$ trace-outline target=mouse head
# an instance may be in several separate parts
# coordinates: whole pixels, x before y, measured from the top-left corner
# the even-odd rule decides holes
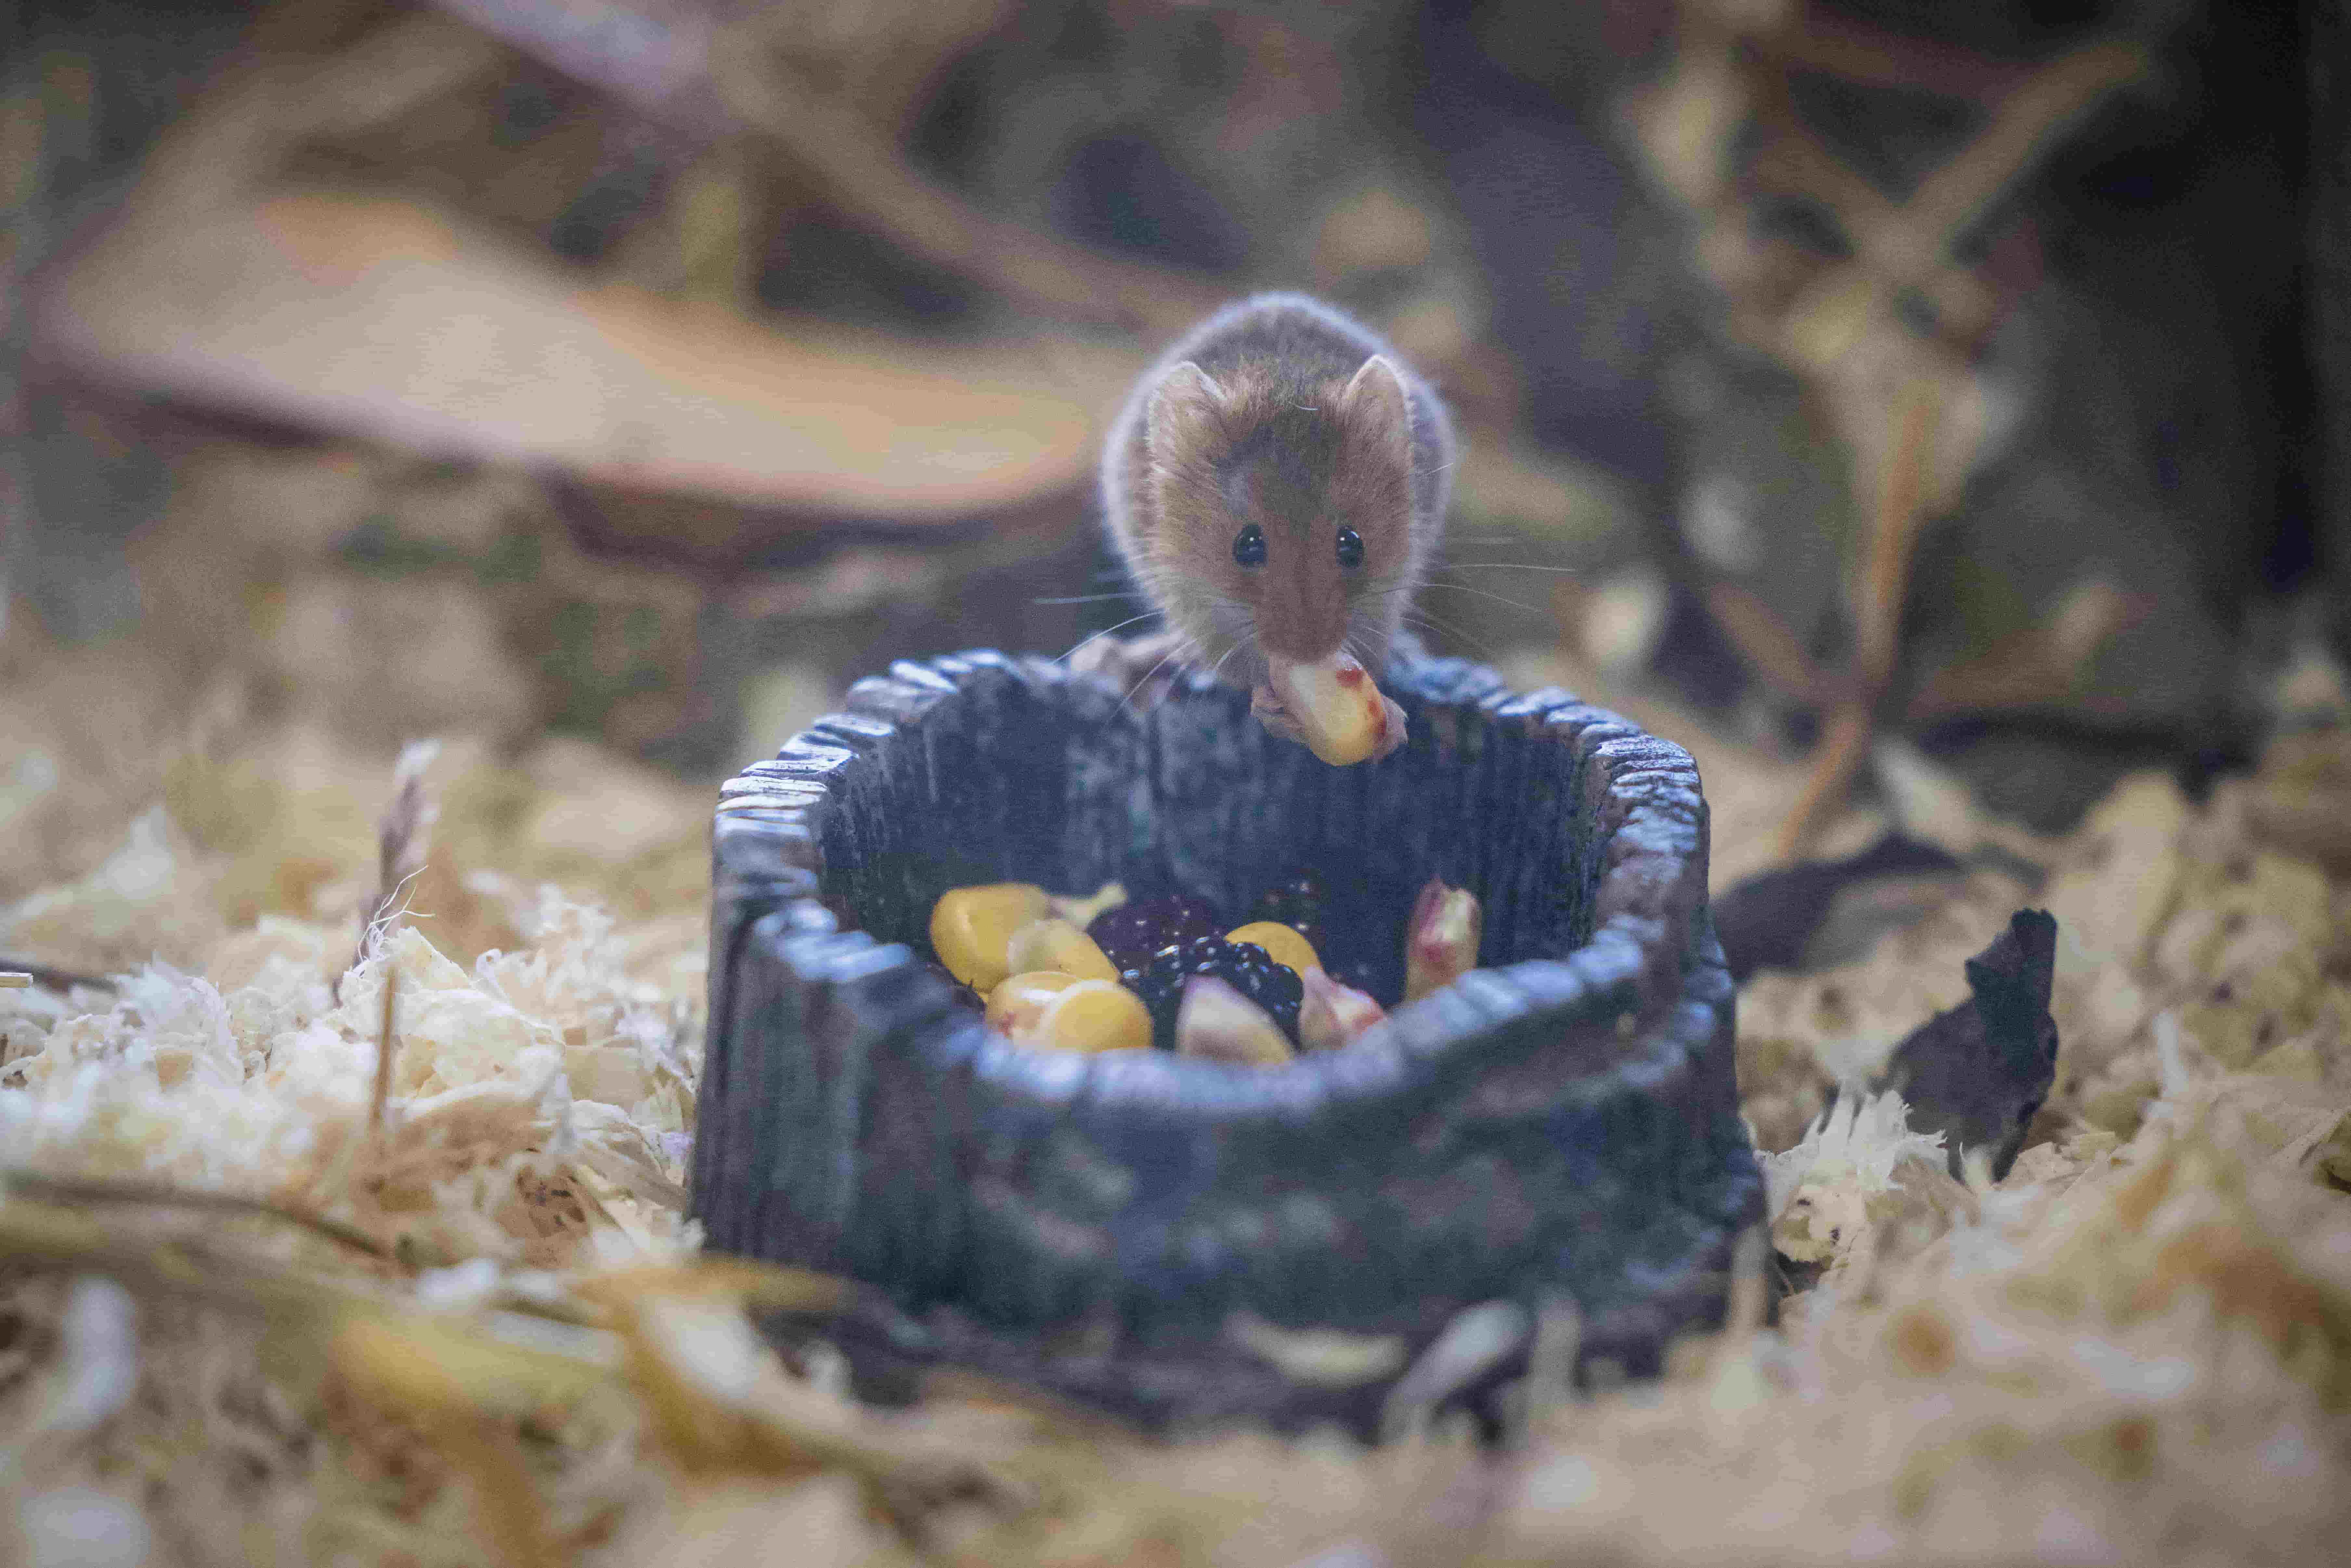
[[[1379,669],[1416,576],[1420,549],[1415,537],[1412,427],[1409,395],[1395,365],[1374,355],[1350,376],[1305,386],[1245,363],[1214,379],[1191,361],[1174,366],[1154,389],[1145,421],[1153,509],[1161,530],[1157,565],[1167,592],[1189,600],[1177,612],[1211,662],[1241,648],[1241,664],[1254,669],[1265,652],[1308,663],[1350,649],[1371,668]]]

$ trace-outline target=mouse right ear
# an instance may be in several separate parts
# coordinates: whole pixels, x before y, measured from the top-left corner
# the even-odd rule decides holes
[[[1201,439],[1207,426],[1223,412],[1226,400],[1224,390],[1194,361],[1185,361],[1166,371],[1154,390],[1147,414],[1146,443],[1151,454],[1163,457],[1180,451]]]

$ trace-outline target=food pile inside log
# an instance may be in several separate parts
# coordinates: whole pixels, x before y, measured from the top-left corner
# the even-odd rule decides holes
[[[1244,1065],[1278,1067],[1300,1053],[1340,1050],[1384,1018],[1387,1007],[1425,997],[1475,967],[1483,923],[1475,894],[1429,878],[1405,913],[1374,890],[1349,888],[1335,895],[1315,872],[1300,869],[1262,892],[1238,923],[1228,923],[1207,900],[1177,893],[1135,901],[1115,882],[1085,897],[1054,894],[1033,883],[1004,883],[953,888],[935,901],[929,925],[934,961],[993,1030],[1020,1046],[1085,1053],[1150,1049]]]

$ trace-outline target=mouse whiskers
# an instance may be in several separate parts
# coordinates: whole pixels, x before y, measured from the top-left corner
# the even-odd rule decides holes
[[[1060,655],[1055,662],[1065,664],[1095,642],[1140,622],[1155,619],[1160,613],[1155,610],[1149,610],[1114,625],[1094,632],[1084,638]]]
[[[1132,602],[1141,596],[1134,591],[1119,591],[1087,595],[1044,597],[1032,598],[1029,602],[1037,605],[1062,606],[1124,600]]]
[[[1530,572],[1557,575],[1583,576],[1591,574],[1591,568],[1552,566],[1530,562],[1501,560],[1479,560],[1475,561],[1449,561],[1432,569],[1432,571],[1457,571],[1475,570],[1489,570]]]
[[[1541,608],[1497,592],[1456,582],[1447,582],[1432,580],[1428,584],[1429,588],[1467,594],[1491,600],[1535,615],[1546,614]]]
[[[1425,611],[1416,609],[1406,611],[1404,619],[1406,623],[1444,634],[1467,643],[1482,657],[1490,662],[1499,656],[1493,646],[1465,630],[1456,623],[1445,621]]]
[[[1142,710],[1134,699],[1171,663],[1189,658],[1198,651],[1196,642],[1188,635],[1183,637],[1137,680],[1129,686],[1122,698],[1122,705],[1139,716]]]
[[[1244,649],[1257,643],[1257,633],[1252,630],[1247,636],[1233,643],[1210,668],[1209,674],[1212,680],[1220,676],[1225,666],[1234,656]]]

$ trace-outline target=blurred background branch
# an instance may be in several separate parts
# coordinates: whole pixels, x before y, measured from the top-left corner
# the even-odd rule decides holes
[[[2333,99],[2286,66],[2316,13],[2172,0],[1929,13],[1891,0],[1231,7],[1144,0],[753,5],[710,0],[333,0],[244,10],[31,5],[14,17],[4,128],[11,156],[5,638],[37,766],[9,789],[48,803],[63,759],[140,771],[140,727],[164,722],[218,737],[296,719],[382,750],[413,729],[472,728],[511,748],[569,731],[703,777],[761,751],[886,657],[985,642],[1055,651],[1133,613],[1094,539],[1090,481],[1105,419],[1158,344],[1222,298],[1261,286],[1308,287],[1372,319],[1444,387],[1467,431],[1453,548],[1424,605],[1440,642],[1782,760],[1752,841],[1794,855],[1896,805],[1875,757],[1891,734],[2000,810],[2054,827],[2135,761],[2240,757],[2272,710],[2275,674],[2326,663],[2337,554],[2303,206]],[[63,657],[114,684],[119,724],[47,722]]]

